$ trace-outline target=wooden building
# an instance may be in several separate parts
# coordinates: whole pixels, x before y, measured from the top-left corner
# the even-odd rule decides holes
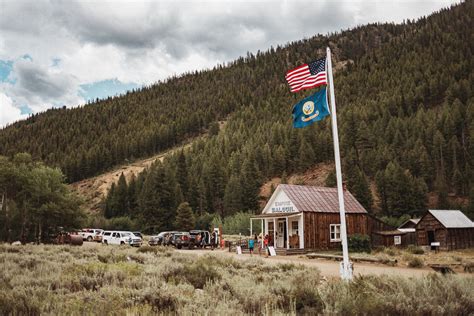
[[[439,244],[439,249],[444,250],[450,250],[474,247],[474,223],[464,214],[458,210],[429,210],[419,221],[416,226],[417,245],[422,246],[431,246]]]
[[[374,231],[371,235],[371,241],[373,247],[395,247],[400,248],[405,247],[409,245],[416,245],[416,236],[415,232],[408,232],[397,229],[395,230]]]
[[[420,219],[419,218],[417,219],[410,219],[403,223],[397,228],[399,231],[408,232],[415,232],[416,225],[417,225]]]
[[[314,250],[339,248],[341,243],[340,226],[340,219],[338,201],[337,188],[317,187],[296,185],[280,184],[276,189],[264,208],[261,215],[252,216],[251,225],[256,220],[260,220],[265,235],[269,235],[271,244],[277,249],[297,249]],[[349,191],[344,191],[347,231],[348,235],[356,234],[369,235],[374,231],[387,229],[383,223],[369,215],[365,209],[354,197]]]

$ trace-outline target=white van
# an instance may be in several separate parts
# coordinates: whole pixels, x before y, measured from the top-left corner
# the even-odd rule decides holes
[[[133,246],[141,246],[142,242],[142,239],[131,232],[129,231],[104,231],[102,234],[102,243],[104,244],[119,245],[125,245],[127,244]]]

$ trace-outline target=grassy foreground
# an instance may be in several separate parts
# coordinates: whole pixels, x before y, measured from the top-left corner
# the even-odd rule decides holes
[[[391,314],[469,314],[474,312],[474,278],[466,277],[431,275],[427,277],[413,279],[390,277],[360,277],[349,283],[334,279],[326,280],[320,277],[318,270],[308,267],[290,264],[271,265],[261,259],[237,260],[230,257],[209,254],[199,257],[162,248],[97,247],[43,246],[20,246],[0,245],[0,314],[69,314],[152,314],[161,313],[202,315],[207,314],[229,315],[246,314]]]

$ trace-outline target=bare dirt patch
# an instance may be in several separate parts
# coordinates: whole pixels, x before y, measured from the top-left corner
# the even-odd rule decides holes
[[[117,182],[122,172],[128,181],[131,179],[132,175],[136,176],[146,168],[151,166],[156,161],[162,161],[168,155],[180,150],[187,148],[191,145],[192,141],[188,143],[145,159],[141,159],[124,165],[119,166],[110,171],[97,176],[73,183],[69,187],[85,200],[85,204],[84,206],[87,212],[94,213],[99,211],[101,207],[101,203],[113,183]]]

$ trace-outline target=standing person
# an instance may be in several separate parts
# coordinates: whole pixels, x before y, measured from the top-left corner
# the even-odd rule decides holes
[[[200,247],[201,247],[201,235],[200,233],[196,235],[195,240],[195,246]]]
[[[248,249],[249,247],[250,256],[253,256],[254,248],[254,244],[255,240],[251,238],[250,238],[248,242]]]
[[[218,244],[218,234],[214,229],[213,233],[214,239],[214,247],[217,248]]]
[[[211,246],[211,250],[214,250],[215,240],[215,235],[213,231],[211,234],[211,238],[210,242]]]
[[[264,245],[265,257],[268,258],[268,248],[269,240],[269,236],[268,234],[266,235],[265,236],[263,243],[264,241]]]
[[[263,234],[262,232],[259,236],[258,234],[258,248],[259,256],[261,256],[261,252],[263,248],[263,243],[262,236],[263,238]]]

